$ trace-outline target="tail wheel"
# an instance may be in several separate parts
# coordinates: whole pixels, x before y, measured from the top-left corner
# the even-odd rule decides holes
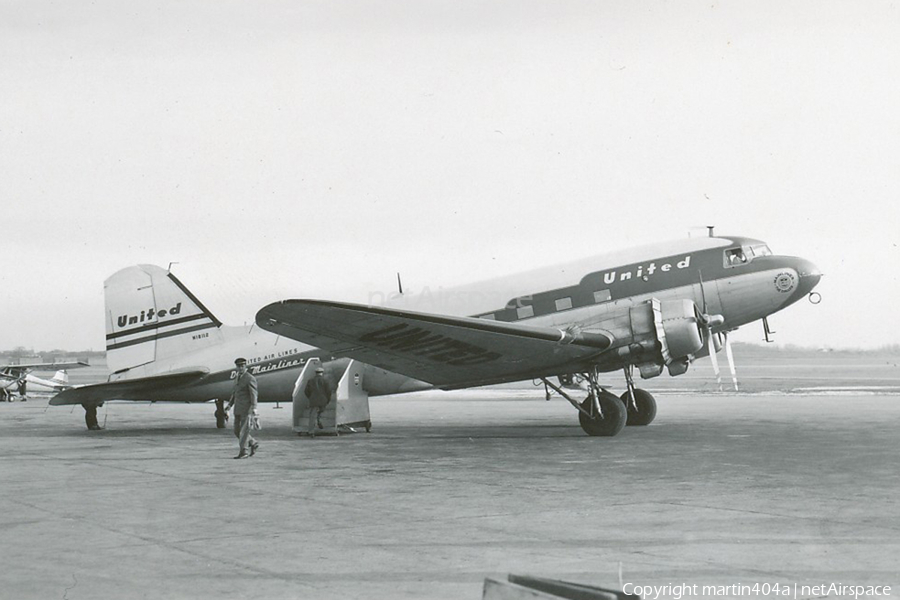
[[[608,392],[601,391],[598,396],[602,415],[595,415],[590,395],[580,406],[591,416],[579,411],[579,420],[582,428],[589,436],[616,436],[625,426],[628,416],[626,409],[618,397]]]
[[[633,392],[634,394],[634,404],[631,403],[628,392],[623,393],[620,399],[623,406],[627,407],[627,426],[646,426],[654,420],[657,412],[657,406],[654,397],[646,390],[635,388]]]
[[[225,401],[223,400],[217,399],[215,403],[216,405],[215,417],[216,417],[217,428],[225,428],[228,418],[228,414],[224,406]]]

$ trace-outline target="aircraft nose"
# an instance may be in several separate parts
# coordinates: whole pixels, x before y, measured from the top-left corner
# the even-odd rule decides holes
[[[798,285],[797,296],[800,297],[809,294],[818,283],[823,275],[821,271],[815,264],[808,260],[801,258],[796,258],[793,267],[798,274],[800,280]]]

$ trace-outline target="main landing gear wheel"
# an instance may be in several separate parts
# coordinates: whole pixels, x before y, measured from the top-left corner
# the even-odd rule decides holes
[[[627,409],[627,426],[646,426],[654,420],[657,412],[657,406],[654,397],[648,392],[642,389],[635,388],[633,391],[634,395],[634,404],[632,404],[628,391],[622,394],[620,398],[621,402]]]
[[[598,399],[602,414],[596,415],[591,396],[590,396],[580,405],[588,414],[579,411],[579,420],[582,428],[589,436],[615,436],[624,428],[628,415],[625,407],[615,394],[601,390],[598,394]]]

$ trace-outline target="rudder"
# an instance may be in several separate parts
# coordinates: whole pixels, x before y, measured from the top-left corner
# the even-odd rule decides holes
[[[68,374],[66,370],[58,370],[52,378],[51,381],[55,384],[61,386],[69,386],[69,379]]]

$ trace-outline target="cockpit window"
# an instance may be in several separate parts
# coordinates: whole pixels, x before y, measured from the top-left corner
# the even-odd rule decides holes
[[[742,248],[733,248],[725,251],[725,266],[734,266],[747,263],[748,259]]]
[[[750,249],[754,257],[769,256],[773,254],[766,244],[761,244],[750,247]]]

